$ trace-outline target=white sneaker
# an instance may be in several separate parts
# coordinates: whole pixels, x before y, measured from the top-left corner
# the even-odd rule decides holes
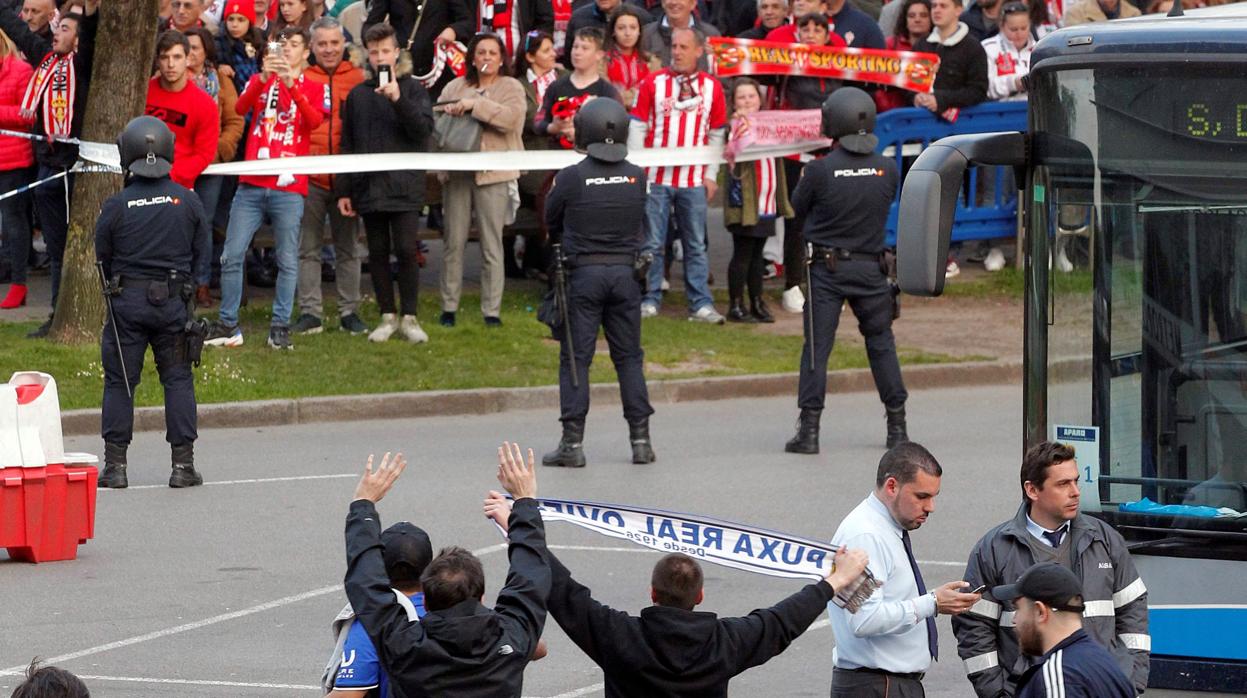
[[[706,305],[689,315],[689,321],[720,325],[725,323],[725,317],[718,313],[712,305]]]
[[[799,286],[795,286],[783,292],[782,297],[782,308],[787,312],[795,314],[801,314],[804,308],[805,302],[804,294]]]
[[[386,313],[381,315],[381,323],[368,336],[369,341],[374,342],[385,342],[399,329],[399,322],[395,313]]]
[[[640,306],[640,314],[642,318],[651,318],[657,316],[658,312],[657,306],[651,303],[643,302]]]
[[[960,268],[956,261],[951,260],[947,262],[946,269],[946,278],[952,278],[958,276],[960,273]]]
[[[672,243],[672,256],[675,261],[683,261],[683,256],[682,241],[677,240]]]
[[[984,260],[984,268],[990,272],[996,272],[1001,270],[1005,267],[1006,261],[1003,253],[999,247],[992,247],[989,253]]]
[[[1069,273],[1073,271],[1074,266],[1065,253],[1064,249],[1060,249],[1056,255],[1055,263],[1058,270],[1064,273]]]
[[[670,284],[668,279],[664,278],[661,283],[660,287],[661,291],[670,291]]]
[[[401,319],[399,327],[399,331],[407,341],[416,344],[427,342],[429,338],[427,334],[421,327],[416,317],[411,315],[404,315]]]

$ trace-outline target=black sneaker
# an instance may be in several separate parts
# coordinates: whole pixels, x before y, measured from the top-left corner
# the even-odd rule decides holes
[[[302,313],[294,325],[290,327],[290,331],[296,334],[320,334],[323,330],[323,324],[320,318],[308,313]]]
[[[501,327],[503,323],[499,317],[491,316],[484,316],[484,324],[486,327],[493,328]]]
[[[368,333],[369,329],[356,313],[350,313],[340,317],[340,326],[341,330],[353,335],[358,335]]]
[[[213,346],[233,347],[242,346],[244,342],[244,338],[240,328],[236,325],[227,325],[219,321],[212,322],[204,341],[204,345]]]
[[[441,313],[439,320],[439,324],[445,327],[455,327],[456,315],[454,312],[445,311]]]
[[[290,327],[274,326],[271,327],[267,343],[270,348],[290,350],[294,348],[290,338]]]
[[[50,330],[53,319],[50,315],[49,317],[41,326],[27,334],[27,338],[34,339],[46,338],[50,332]]]

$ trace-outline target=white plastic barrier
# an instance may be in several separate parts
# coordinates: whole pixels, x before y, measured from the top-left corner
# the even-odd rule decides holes
[[[0,467],[44,467],[49,464],[62,464],[66,462],[60,416],[59,399],[55,379],[47,373],[29,371],[13,373],[7,384],[0,385]]]

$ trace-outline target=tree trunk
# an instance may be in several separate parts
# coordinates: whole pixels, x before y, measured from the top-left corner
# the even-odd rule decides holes
[[[107,0],[99,5],[100,17],[84,124],[81,139],[112,144],[128,121],[144,112],[155,46],[159,0]],[[78,173],[76,177],[58,302],[50,335],[53,341],[66,344],[98,341],[102,330],[105,311],[95,264],[94,225],[105,199],[121,190],[123,176],[104,173]]]

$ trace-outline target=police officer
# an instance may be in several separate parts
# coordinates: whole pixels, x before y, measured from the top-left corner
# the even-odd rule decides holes
[[[643,372],[644,355],[640,342],[640,306],[647,267],[639,255],[644,242],[643,221],[647,190],[645,170],[626,161],[629,116],[621,104],[609,98],[595,98],[585,103],[574,117],[575,148],[589,157],[557,173],[546,203],[546,221],[553,243],[561,243],[569,280],[567,294],[568,330],[560,331],[560,402],[563,436],[556,450],[543,456],[544,466],[584,467],[583,434],[589,403],[589,367],[594,355],[598,329],[603,326],[619,381],[624,414],[629,425],[633,464],[651,463],[656,459],[650,442],[648,419],[652,413]]]
[[[810,248],[808,273],[809,293],[805,306],[805,342],[800,365],[798,405],[801,411],[796,436],[785,445],[788,452],[814,454],[819,452],[819,422],[826,394],[826,369],[845,300],[858,320],[878,393],[886,408],[888,449],[907,440],[904,406],[908,395],[903,384],[891,326],[894,315],[894,299],[884,260],[885,224],[898,184],[898,170],[893,160],[874,153],[878,140],[873,132],[877,110],[869,94],[859,89],[845,86],[831,94],[822,105],[822,129],[825,136],[835,139],[835,147],[828,155],[807,165],[792,200],[797,217],[805,219],[803,234]]]
[[[126,453],[133,433],[133,390],[139,383],[146,349],[150,344],[165,395],[166,437],[172,448],[172,472],[168,486],[178,488],[203,484],[193,465],[193,443],[196,438],[196,404],[190,361],[194,355],[188,302],[194,295],[193,279],[206,277],[211,249],[209,221],[196,194],[169,179],[174,154],[174,135],[162,121],[145,115],[129,121],[118,140],[122,168],[132,175],[126,187],[103,204],[96,226],[95,245],[110,310],[101,345],[101,357],[105,374],[102,409],[102,435],[105,442],[105,467],[97,482],[101,488],[127,488]]]

